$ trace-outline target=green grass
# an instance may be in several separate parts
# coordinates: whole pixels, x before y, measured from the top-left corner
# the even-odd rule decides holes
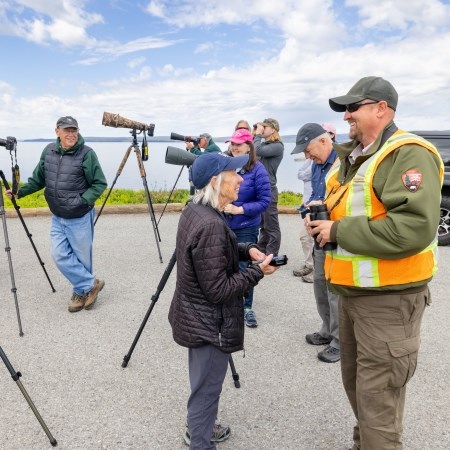
[[[113,189],[106,204],[111,205],[138,204],[143,204],[147,203],[144,190],[118,189]],[[31,208],[46,207],[47,204],[42,190],[33,194],[20,199],[17,202],[21,208]],[[289,191],[279,193],[279,206],[295,206],[302,204],[302,195]],[[171,191],[161,190],[150,192],[152,203],[157,204],[161,203],[165,205]],[[174,190],[169,203],[186,203],[189,197],[189,191],[185,189]],[[108,188],[97,201],[95,205],[102,205],[109,190]],[[3,191],[5,208],[13,208],[12,202],[5,196]]]

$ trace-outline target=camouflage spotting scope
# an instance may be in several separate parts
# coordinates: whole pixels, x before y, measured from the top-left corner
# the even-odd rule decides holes
[[[104,112],[102,121],[102,125],[111,127],[120,128],[125,128],[137,130],[142,131],[147,131],[148,136],[153,136],[155,125],[153,124],[146,124],[122,117],[120,115],[107,112]]]

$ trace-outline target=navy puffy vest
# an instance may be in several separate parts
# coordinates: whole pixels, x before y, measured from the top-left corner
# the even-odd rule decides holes
[[[74,152],[61,154],[54,143],[50,143],[46,148],[47,150],[44,163],[46,186],[44,193],[47,202],[52,213],[58,217],[67,218],[78,218],[83,216],[93,208],[82,200],[81,195],[87,190],[89,186],[82,167],[84,156],[93,149],[84,145],[79,148]]]

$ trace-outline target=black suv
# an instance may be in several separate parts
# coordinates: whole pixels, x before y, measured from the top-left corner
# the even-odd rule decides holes
[[[440,211],[440,221],[438,229],[438,239],[439,245],[446,245],[450,244],[450,131],[414,131],[414,133],[423,137],[436,146],[443,160],[445,170],[442,191],[442,195]]]

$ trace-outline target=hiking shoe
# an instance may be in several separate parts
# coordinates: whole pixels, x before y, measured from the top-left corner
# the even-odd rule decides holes
[[[318,359],[324,362],[329,363],[334,363],[339,361],[340,359],[340,350],[335,348],[331,346],[327,346],[325,349],[318,353]]]
[[[216,422],[215,424],[211,441],[215,443],[222,442],[229,438],[231,433],[231,431],[230,427],[222,425]]]
[[[256,316],[253,310],[249,309],[247,310],[245,310],[244,317],[245,325],[248,327],[252,328],[257,327],[257,323]]]
[[[211,442],[214,443],[222,442],[229,438],[231,433],[231,431],[230,427],[226,426],[222,426],[221,424],[216,423],[214,427],[213,433],[211,438]],[[185,442],[189,447],[190,443],[190,434],[187,426],[186,424],[186,429],[185,433],[183,437]]]
[[[309,283],[313,283],[314,279],[314,275],[312,271],[311,273],[310,273],[306,275],[301,277],[303,282]]]
[[[89,309],[93,306],[97,299],[99,293],[103,288],[105,284],[104,280],[95,279],[94,285],[90,291],[86,294],[86,301],[84,307],[85,309]]]
[[[330,343],[332,339],[329,337],[326,338],[321,335],[317,332],[314,333],[305,335],[306,342],[312,345],[325,345],[330,344]]]
[[[304,266],[299,269],[293,270],[293,275],[297,277],[302,277],[309,274],[313,271],[313,268],[311,267]]]
[[[68,307],[68,311],[71,312],[77,312],[83,309],[85,305],[86,300],[86,296],[82,296],[78,294],[74,293],[73,293],[71,298],[71,302]]]

